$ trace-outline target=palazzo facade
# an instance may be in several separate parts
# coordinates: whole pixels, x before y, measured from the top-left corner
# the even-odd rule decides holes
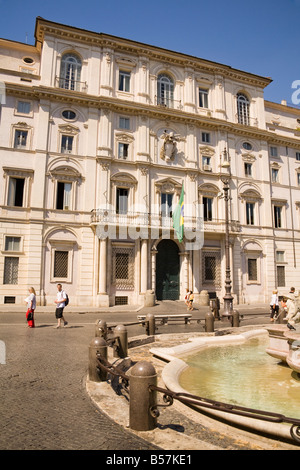
[[[232,288],[235,303],[268,302],[275,287],[283,294],[300,278],[300,109],[264,100],[264,90],[272,81],[268,78],[235,69],[225,65],[106,34],[100,34],[53,22],[37,17],[34,46],[0,39],[0,304],[22,304],[30,285],[35,288],[39,305],[53,305],[57,281],[63,284],[73,306],[110,306],[118,304],[143,305],[145,293],[152,289],[157,299],[183,300],[187,287],[195,292],[195,301],[203,289],[222,299],[225,293],[225,210],[222,175],[230,173],[229,235]],[[173,228],[172,214],[184,189],[185,236],[182,242],[178,240]]]

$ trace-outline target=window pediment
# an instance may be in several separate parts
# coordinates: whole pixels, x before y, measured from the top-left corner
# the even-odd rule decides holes
[[[4,177],[8,176],[17,177],[30,177],[32,178],[34,174],[34,170],[32,169],[21,168],[17,168],[3,167],[4,175]]]
[[[207,146],[204,146],[200,147],[200,155],[203,156],[207,156],[211,157],[215,155],[215,152],[213,148]]]
[[[134,137],[131,135],[127,133],[116,133],[116,139],[119,143],[120,142],[130,143],[134,141]]]
[[[124,187],[133,187],[137,185],[137,181],[135,177],[127,173],[117,173],[111,177],[111,180],[112,184],[116,185],[120,184]]]
[[[71,135],[77,135],[79,132],[79,128],[75,126],[68,124],[62,124],[58,126],[61,133],[65,133]]]
[[[251,202],[255,202],[263,200],[262,199],[260,193],[253,189],[249,189],[240,194],[239,198],[244,202],[244,201]]]
[[[82,181],[83,179],[81,173],[77,170],[68,166],[62,166],[58,168],[53,169],[47,174],[50,175],[52,180],[56,180],[73,181]]]
[[[213,197],[217,196],[217,195],[220,191],[220,189],[216,186],[212,184],[203,184],[198,187],[199,192],[204,196],[208,196]]]
[[[182,185],[175,180],[171,178],[166,178],[155,183],[156,189],[157,192],[172,193],[176,193],[180,194],[182,187]]]
[[[253,163],[256,159],[256,157],[250,153],[245,153],[243,154],[242,155],[242,160],[245,162],[249,163]]]

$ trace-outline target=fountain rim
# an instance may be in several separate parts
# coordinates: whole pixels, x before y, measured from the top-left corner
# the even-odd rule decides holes
[[[189,366],[182,358],[208,348],[221,345],[235,345],[242,344],[253,338],[265,335],[267,339],[269,335],[267,328],[260,328],[249,331],[242,332],[238,334],[232,334],[224,336],[204,336],[196,338],[189,338],[186,343],[170,348],[151,348],[150,352],[155,356],[163,360],[168,362],[162,371],[162,379],[167,389],[176,393],[190,393],[179,384],[179,378],[183,371]],[[234,415],[221,411],[210,409],[204,409],[194,404],[193,408],[198,411],[209,415],[214,418],[223,420],[234,426],[246,428],[252,432],[267,434],[277,438],[295,442],[291,437],[289,425],[280,423],[274,423],[258,419]]]

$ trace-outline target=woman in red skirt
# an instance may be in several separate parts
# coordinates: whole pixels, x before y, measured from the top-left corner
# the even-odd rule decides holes
[[[29,287],[29,298],[28,296],[25,300],[27,303],[27,307],[26,318],[28,323],[28,327],[33,328],[35,327],[34,318],[34,313],[36,306],[36,295],[35,290],[32,286],[30,289]]]

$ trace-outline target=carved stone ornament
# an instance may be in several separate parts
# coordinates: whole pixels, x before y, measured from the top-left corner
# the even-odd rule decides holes
[[[160,158],[166,161],[166,162],[170,161],[174,161],[177,150],[177,144],[179,135],[174,135],[174,133],[173,132],[167,133],[166,129],[161,137],[164,141],[160,153]]]

